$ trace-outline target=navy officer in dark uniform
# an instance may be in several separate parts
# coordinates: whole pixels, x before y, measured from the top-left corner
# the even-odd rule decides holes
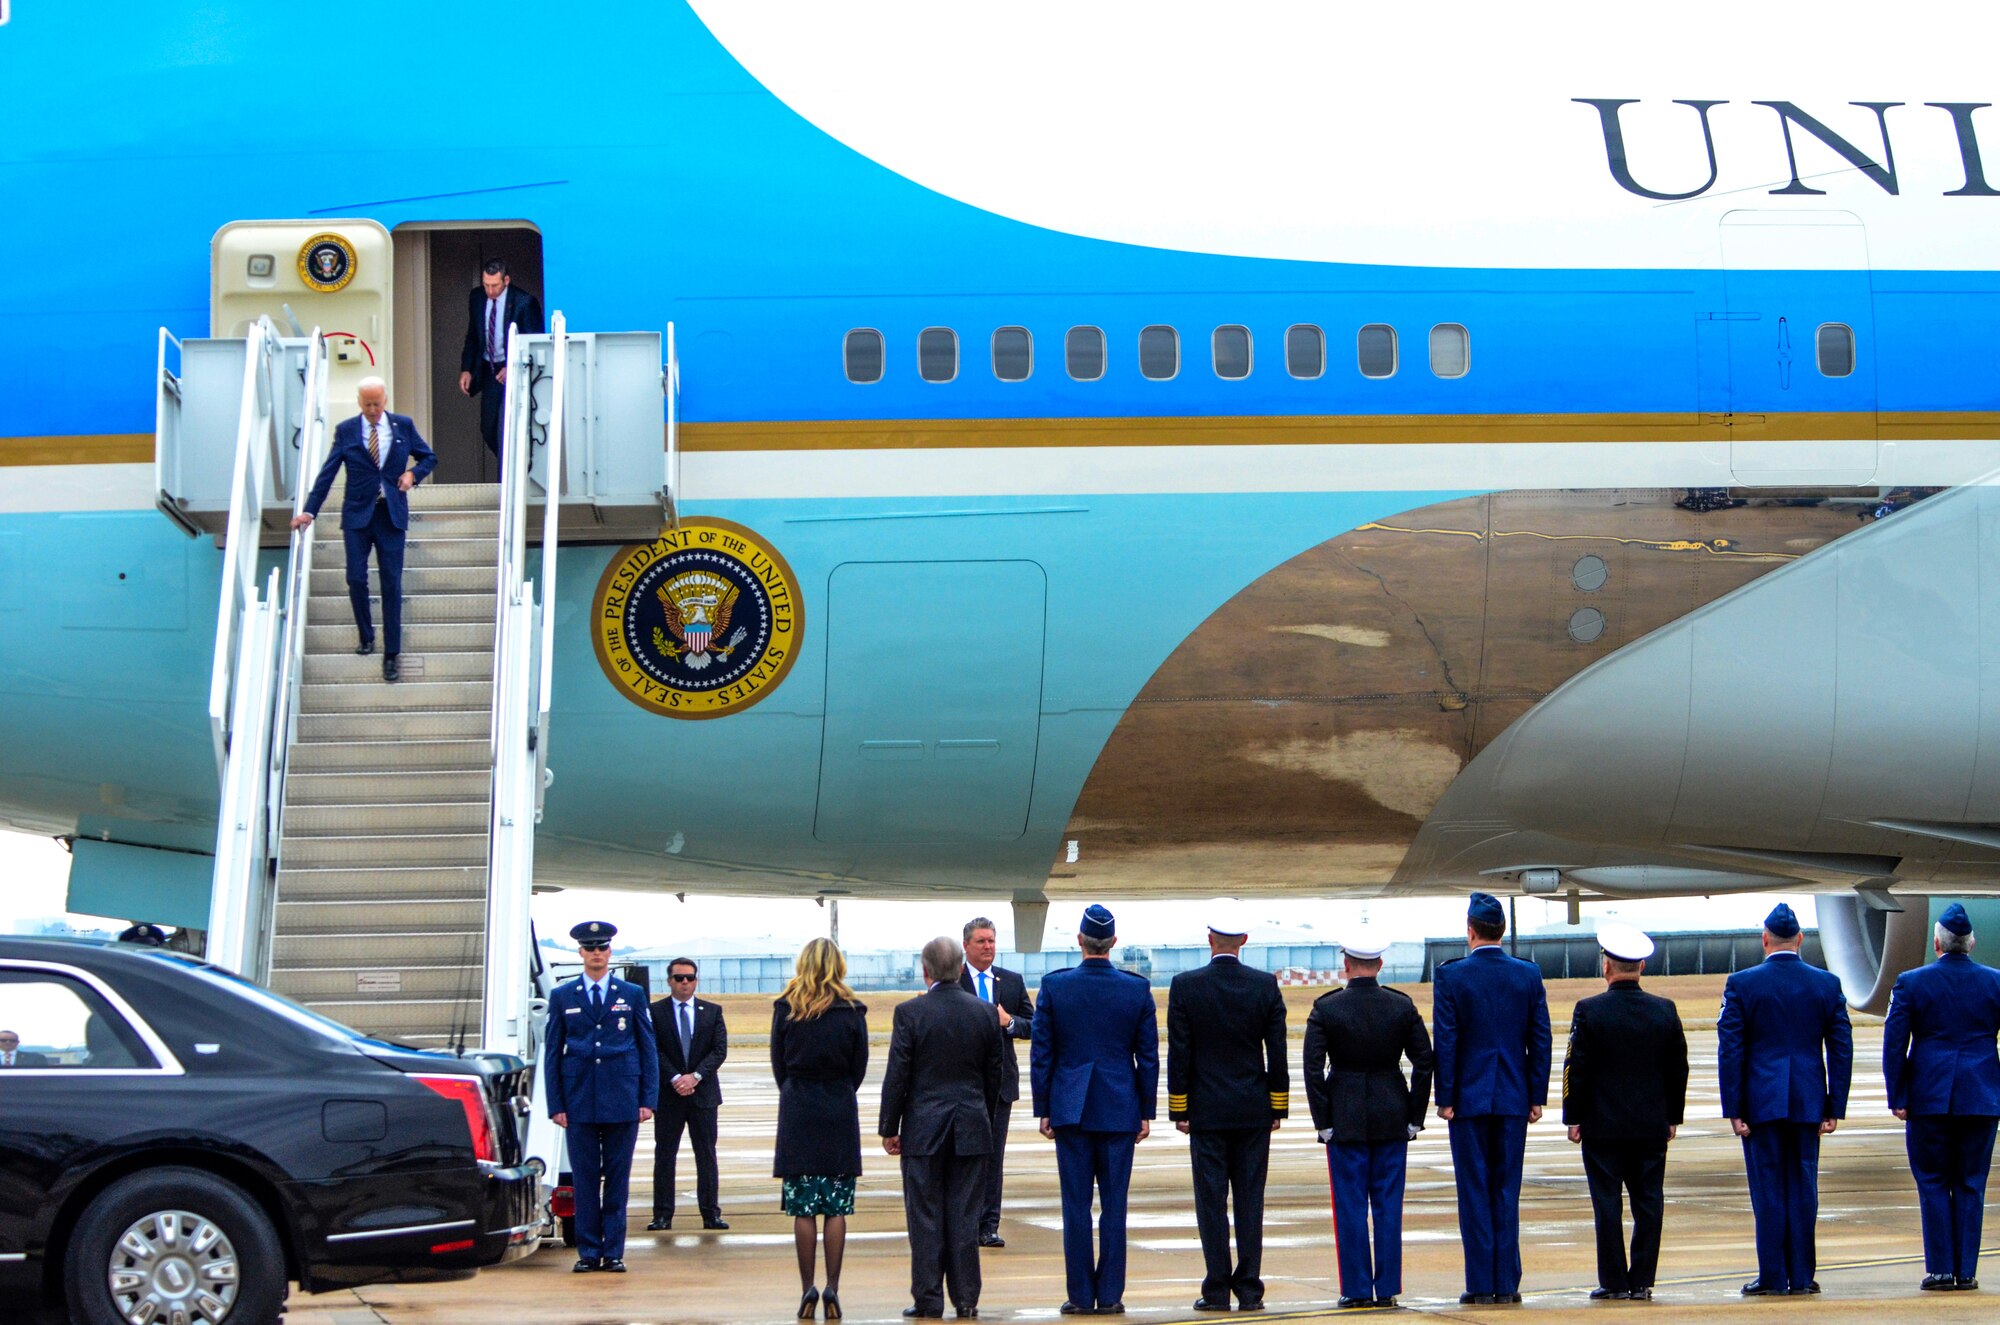
[[[1890,1109],[1906,1123],[1906,1148],[1918,1192],[1926,1271],[1921,1287],[1929,1291],[1975,1290],[1986,1186],[2000,1115],[2000,1054],[1996,1054],[1996,1035],[2000,1035],[2000,973],[1972,960],[1973,929],[1963,906],[1953,902],[1943,913],[1934,933],[1935,962],[1900,975],[1895,985],[1884,1031],[1883,1065]]]
[[[1435,1090],[1439,1116],[1448,1123],[1466,1271],[1465,1304],[1520,1303],[1519,1201],[1527,1127],[1544,1113],[1551,1066],[1551,1028],[1540,968],[1501,951],[1506,915],[1495,897],[1475,891],[1468,906],[1468,956],[1439,965],[1434,977]]]
[[[658,1060],[645,991],[610,974],[610,944],[618,929],[606,921],[581,922],[570,930],[585,967],[582,976],[559,985],[550,996],[543,1069],[549,1112],[557,1126],[566,1128],[576,1202],[575,1219],[579,1257],[573,1270],[623,1272],[629,1177],[640,1124],[650,1120],[659,1091]]]
[[[1404,992],[1378,984],[1388,941],[1357,928],[1342,937],[1344,987],[1318,998],[1307,1019],[1304,1049],[1305,1088],[1317,1135],[1327,1148],[1340,1284],[1339,1308],[1395,1308],[1401,1284],[1402,1222],[1408,1145],[1422,1129],[1434,1065],[1431,1041],[1415,1004]],[[1406,1058],[1411,1066],[1407,1080],[1401,1068]]]
[[[1243,1310],[1261,1309],[1266,1291],[1261,1275],[1263,1216],[1271,1139],[1290,1109],[1285,1005],[1275,975],[1244,965],[1239,955],[1248,937],[1247,922],[1219,915],[1208,926],[1211,963],[1173,977],[1168,1004],[1168,1082],[1170,1118],[1190,1139],[1195,1209],[1206,1270],[1196,1310],[1229,1311],[1232,1292]],[[1231,1261],[1229,1205],[1234,1196],[1236,1259]]]
[[[1031,1035],[1031,1094],[1041,1133],[1055,1141],[1063,1216],[1063,1243],[1068,1295],[1060,1314],[1121,1314],[1126,1272],[1126,1218],[1128,1190],[1136,1143],[1147,1139],[1156,1111],[1159,1063],[1156,1007],[1148,980],[1115,967],[1107,956],[1116,944],[1115,917],[1099,904],[1085,911],[1077,940],[1085,958],[1078,966],[1048,973],[1043,980]],[[1101,1211],[1093,1257],[1092,1206],[1093,1186]]]
[[[1816,1231],[1820,1138],[1834,1132],[1848,1102],[1852,1060],[1851,1029],[1839,978],[1801,960],[1802,933],[1792,908],[1780,902],[1766,918],[1762,939],[1766,960],[1728,977],[1717,1027],[1721,1110],[1743,1143],[1755,1230],[1758,1277],[1741,1288],[1745,1296],[1816,1294]]]
[[[1655,946],[1650,937],[1629,924],[1605,923],[1597,931],[1607,992],[1580,1000],[1574,1009],[1562,1078],[1563,1119],[1571,1142],[1580,1146],[1595,1222],[1599,1286],[1589,1294],[1593,1300],[1651,1300],[1658,1262],[1664,1206],[1663,1187],[1667,1148],[1683,1119],[1689,1068],[1685,1035],[1674,1002],[1640,989],[1640,975]],[[1630,1192],[1633,1228],[1628,1257],[1623,1231],[1624,1193]]]

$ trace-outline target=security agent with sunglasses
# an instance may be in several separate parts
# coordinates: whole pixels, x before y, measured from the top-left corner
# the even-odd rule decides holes
[[[640,1125],[652,1118],[659,1089],[659,1069],[652,1024],[644,990],[610,974],[610,945],[618,930],[609,922],[578,923],[570,932],[585,966],[582,976],[558,986],[550,996],[543,1069],[550,1117],[566,1131],[575,1191],[575,1224],[579,1256],[574,1272],[605,1271],[622,1273],[630,1172]]]

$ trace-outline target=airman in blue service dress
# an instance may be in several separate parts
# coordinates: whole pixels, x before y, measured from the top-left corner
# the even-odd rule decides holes
[[[1156,1114],[1159,1063],[1156,1007],[1148,980],[1116,968],[1106,956],[1087,956],[1078,966],[1048,973],[1043,980],[1031,1038],[1031,1087],[1033,1110],[1056,1145],[1063,1216],[1063,1242],[1068,1297],[1061,1314],[1122,1313],[1126,1266],[1127,1197],[1135,1145]],[[1086,910],[1078,935],[1096,942],[1115,940],[1115,920],[1106,908],[1095,904]],[[1096,1254],[1093,1258],[1091,1210],[1093,1186],[1101,1207]]]
[[[1971,959],[1972,926],[1962,905],[1953,902],[1942,914],[1934,941],[1938,960],[1898,977],[1884,1031],[1883,1065],[1890,1109],[1906,1121],[1906,1148],[1918,1193],[1926,1271],[1921,1287],[1930,1291],[1975,1289],[1985,1193],[2000,1114],[2000,1054],[1996,1054],[1996,1035],[2000,1035],[2000,973]]]
[[[1504,954],[1496,938],[1504,930],[1505,914],[1495,897],[1474,892],[1468,910],[1468,933],[1472,948],[1467,957],[1440,965],[1434,975],[1435,1094],[1439,1113],[1448,1122],[1466,1267],[1464,1303],[1520,1302],[1519,1199],[1527,1127],[1545,1107],[1551,1067],[1552,1036],[1540,968]],[[1497,936],[1485,939],[1473,926]]]
[[[1305,1089],[1317,1136],[1326,1144],[1342,1308],[1393,1307],[1402,1289],[1402,1224],[1408,1144],[1422,1128],[1434,1067],[1432,1044],[1419,1012],[1407,993],[1379,984],[1380,961],[1388,940],[1357,930],[1342,936],[1348,978],[1344,987],[1318,998],[1307,1019],[1303,1055]],[[1407,1080],[1401,1067],[1406,1057],[1411,1067]]]
[[[640,1123],[650,1118],[659,1089],[658,1062],[645,991],[608,972],[609,946],[617,927],[602,921],[581,923],[570,930],[586,963],[585,974],[558,986],[550,995],[543,1070],[550,1117],[565,1127],[575,1193],[575,1223],[579,1256],[574,1270],[622,1272],[630,1173]]]
[[[1717,1029],[1721,1111],[1742,1139],[1754,1221],[1758,1278],[1743,1286],[1745,1296],[1817,1293],[1815,1236],[1819,1142],[1846,1112],[1853,1054],[1849,1022],[1839,977],[1806,964],[1799,954],[1800,928],[1791,907],[1781,902],[1767,917],[1764,928],[1765,961],[1728,977]]]

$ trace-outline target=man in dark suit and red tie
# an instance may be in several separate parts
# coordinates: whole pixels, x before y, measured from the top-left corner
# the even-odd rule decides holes
[[[722,1099],[718,1072],[728,1053],[727,1030],[721,1006],[696,997],[699,965],[691,958],[676,958],[668,966],[670,996],[652,1003],[651,1014],[660,1065],[660,1088],[654,1120],[655,1154],[653,1209],[649,1232],[671,1229],[675,1202],[677,1157],[684,1130],[692,1136],[697,1175],[697,1202],[705,1230],[727,1230],[720,1211],[717,1157],[718,1113]]]
[[[341,521],[346,553],[346,577],[360,639],[356,652],[366,656],[374,651],[375,635],[369,604],[367,569],[370,550],[374,550],[381,587],[383,615],[383,678],[397,682],[401,635],[401,578],[409,517],[407,493],[433,471],[437,458],[409,417],[386,411],[386,385],[380,377],[363,378],[358,388],[359,415],[337,424],[330,452],[305,503],[305,511],[291,522],[294,530],[310,527],[327,497],[335,474],[345,468],[346,476]]]
[[[470,291],[468,328],[462,350],[459,385],[462,394],[481,397],[481,431],[484,442],[497,459],[501,457],[501,416],[504,397],[508,332],[511,327],[524,334],[539,334],[544,330],[540,305],[534,296],[513,286],[506,262],[497,259],[484,264],[480,286]]]
[[[1002,1087],[992,1114],[993,1147],[979,1232],[979,1245],[998,1249],[1006,1245],[999,1232],[1004,1180],[1003,1170],[1006,1139],[1011,1120],[1011,1108],[1020,1095],[1018,1061],[1012,1040],[1031,1040],[1034,1007],[1021,974],[995,965],[998,932],[993,922],[982,916],[967,923],[962,933],[966,963],[960,979],[961,987],[996,1007],[1004,1038],[1009,1041],[1002,1046]]]

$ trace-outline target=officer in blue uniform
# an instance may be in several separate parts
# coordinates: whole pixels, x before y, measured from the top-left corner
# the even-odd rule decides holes
[[[626,1272],[623,1257],[630,1172],[640,1124],[651,1119],[659,1090],[657,1053],[645,993],[640,987],[610,975],[610,944],[618,929],[608,922],[594,921],[575,925],[570,932],[585,966],[582,976],[558,986],[550,996],[543,1069],[550,1116],[557,1126],[566,1128],[576,1202],[575,1219],[579,1257],[573,1271]]]
[[[1538,966],[1506,955],[1499,946],[1507,923],[1499,901],[1487,893],[1475,892],[1468,903],[1468,957],[1440,965],[1434,975],[1435,1090],[1439,1116],[1448,1122],[1467,1275],[1462,1304],[1520,1303],[1519,1201],[1527,1126],[1542,1116],[1550,1078],[1552,1039],[1545,990]]]
[[[1839,978],[1801,959],[1802,933],[1791,907],[1780,902],[1766,918],[1762,939],[1766,960],[1728,977],[1717,1031],[1721,1110],[1743,1142],[1755,1230],[1758,1277],[1741,1288],[1744,1296],[1817,1294],[1815,1233],[1820,1139],[1833,1132],[1846,1109],[1851,1075],[1851,1031]]]
[[[1063,1214],[1063,1239],[1068,1299],[1060,1306],[1061,1314],[1118,1314],[1124,1312],[1127,1195],[1136,1142],[1147,1139],[1156,1110],[1159,1068],[1157,1014],[1148,980],[1117,969],[1107,957],[1116,942],[1114,916],[1099,904],[1084,912],[1077,939],[1085,957],[1078,966],[1048,973],[1043,979],[1031,1037],[1031,1087],[1033,1108],[1043,1135],[1055,1140]],[[1101,1209],[1097,1250],[1093,1258],[1091,1213],[1093,1186]]]
[[[1975,1289],[1985,1193],[2000,1114],[2000,1054],[1996,1054],[1996,1035],[2000,1035],[2000,972],[1974,962],[1970,955],[1975,939],[1964,906],[1954,903],[1945,909],[1933,935],[1937,961],[1901,975],[1895,985],[1885,1028],[1883,1063],[1889,1105],[1897,1118],[1906,1120],[1906,1148],[1919,1195],[1926,1273],[1920,1287],[1930,1291]]]

